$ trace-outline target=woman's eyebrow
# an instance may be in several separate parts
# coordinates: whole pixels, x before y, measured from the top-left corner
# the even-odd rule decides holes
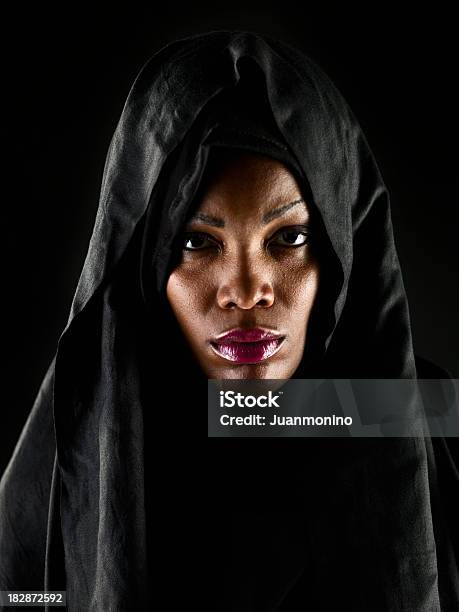
[[[281,216],[289,210],[300,203],[304,203],[304,198],[300,198],[287,204],[281,206],[265,214],[262,219],[262,224],[266,224],[275,219]]]
[[[202,221],[207,224],[212,226],[221,228],[225,226],[224,220],[223,219],[199,212],[193,214],[189,221],[190,222],[194,220]]]
[[[289,210],[300,203],[304,203],[304,198],[300,198],[291,202],[281,206],[265,214],[262,219],[263,226],[284,214]],[[225,226],[224,220],[218,217],[199,212],[195,212],[189,220],[189,222],[196,220],[197,221],[201,221],[211,226],[222,228]]]

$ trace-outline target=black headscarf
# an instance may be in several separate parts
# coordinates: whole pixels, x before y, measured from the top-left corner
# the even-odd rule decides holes
[[[292,610],[303,604],[318,610],[341,604],[354,610],[447,610],[455,596],[453,555],[441,509],[434,526],[432,497],[437,495],[436,467],[431,447],[424,439],[369,441],[356,440],[291,447],[266,445],[254,465],[253,451],[244,446],[213,445],[204,469],[212,493],[205,504],[196,455],[200,442],[196,415],[204,413],[206,398],[205,378],[188,352],[165,298],[165,283],[177,260],[181,228],[198,199],[200,184],[217,148],[240,147],[275,157],[291,168],[308,198],[316,227],[323,271],[305,354],[296,376],[416,378],[407,304],[393,238],[388,193],[368,144],[354,116],[332,83],[312,61],[285,44],[249,32],[212,32],[172,43],[153,56],[141,70],[129,94],[107,156],[94,230],[65,331],[2,483],[0,494],[0,587],[8,589],[66,588],[70,610],[144,610],[154,603],[152,575],[162,520],[167,526],[176,582],[181,584],[194,565],[186,544],[194,529],[215,542],[210,564],[221,569],[206,582],[218,586],[211,610]],[[227,531],[211,533],[215,517],[226,518]]]

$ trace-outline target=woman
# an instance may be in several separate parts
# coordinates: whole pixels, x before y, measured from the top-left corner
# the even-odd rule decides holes
[[[192,574],[199,548],[208,543],[206,571],[196,578],[201,591],[186,604],[200,607],[205,591],[214,610],[337,610],[453,610],[458,600],[457,572],[448,513],[455,511],[437,484],[437,463],[442,462],[445,483],[455,473],[445,446],[435,456],[429,439],[312,440],[300,445],[272,439],[256,450],[236,439],[210,444],[204,467],[194,452],[198,437],[197,420],[206,398],[206,379],[310,378],[315,377],[416,378],[406,297],[393,241],[388,193],[361,130],[339,93],[316,65],[286,45],[248,32],[214,32],[171,43],[144,65],[131,90],[108,153],[95,227],[67,325],[2,483],[0,501],[2,531],[0,567],[1,589],[66,589],[69,609],[147,610],[154,603],[153,566],[160,560],[163,577],[173,567],[168,607],[173,606],[178,588]],[[158,537],[165,529],[169,540],[158,555]],[[159,434],[169,442],[160,454],[154,444]],[[199,491],[204,469],[208,491]]]

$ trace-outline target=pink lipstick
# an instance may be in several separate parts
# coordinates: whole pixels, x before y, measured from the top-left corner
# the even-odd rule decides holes
[[[211,343],[212,348],[218,355],[227,360],[235,363],[248,364],[258,363],[267,359],[277,352],[285,339],[281,334],[260,328],[253,328],[247,329],[237,328],[221,334],[215,339]]]

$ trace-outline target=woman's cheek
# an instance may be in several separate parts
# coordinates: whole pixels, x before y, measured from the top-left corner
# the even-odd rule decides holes
[[[319,272],[318,265],[314,262],[310,261],[305,263],[304,258],[290,260],[287,265],[284,265],[278,268],[275,282],[276,292],[276,297],[278,301],[287,305],[291,308],[300,307],[302,310],[306,304],[314,300],[318,288]]]
[[[201,263],[195,261],[183,263],[178,266],[170,275],[167,286],[167,293],[168,299],[174,311],[182,320],[191,317],[195,317],[199,315],[203,308],[209,289],[209,279],[208,268]]]
[[[302,278],[302,282],[298,283],[298,290],[297,301],[302,309],[304,310],[308,318],[318,292],[319,282],[319,269],[317,263],[308,267],[305,271]]]

